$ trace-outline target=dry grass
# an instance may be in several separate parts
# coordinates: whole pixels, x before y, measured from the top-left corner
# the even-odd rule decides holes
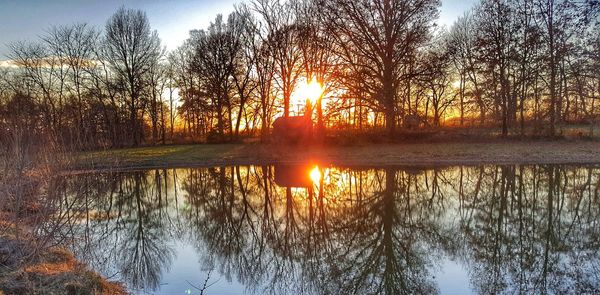
[[[56,247],[30,257],[24,256],[31,252],[23,249],[29,247],[28,243],[16,241],[5,237],[0,239],[0,255],[4,256],[5,260],[0,262],[0,291],[9,294],[81,294],[114,295],[127,294],[123,286],[117,283],[109,282],[77,261],[70,252]]]
[[[301,163],[310,160],[345,166],[384,166],[415,165],[500,164],[600,164],[600,145],[597,141],[535,140],[520,141],[516,140],[477,142],[415,143],[394,143],[341,146],[287,146],[248,144],[229,145],[189,145],[178,147],[150,147],[135,149],[108,151],[82,154],[73,169],[126,169],[236,165],[255,165],[285,163]],[[118,157],[122,160],[116,162],[112,160]]]
[[[29,145],[27,140],[21,140],[18,136],[6,142],[8,148],[1,147],[4,142],[0,142],[0,151],[8,151],[0,155],[0,294],[127,294],[122,286],[109,282],[77,261],[72,254],[62,249],[49,247],[51,232],[44,236],[38,236],[40,226],[52,217],[53,205],[50,185],[52,178],[70,162],[69,154],[58,147],[49,146]]]
[[[169,165],[170,163],[195,162],[206,162],[213,159],[222,158],[230,156],[234,157],[239,156],[243,145],[229,144],[204,144],[199,145],[163,146],[120,149],[82,153],[78,155],[75,166],[85,168],[100,167],[104,168],[109,167],[117,167],[147,165]]]

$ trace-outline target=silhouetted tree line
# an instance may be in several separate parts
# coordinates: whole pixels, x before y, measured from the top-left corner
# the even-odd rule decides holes
[[[164,58],[165,53],[156,32],[152,30],[144,12],[121,8],[107,21],[105,29],[101,31],[86,24],[52,27],[36,42],[23,42],[11,44],[10,65],[4,68],[1,76],[2,102],[1,131],[4,138],[42,134],[44,139],[81,148],[92,148],[100,146],[116,147],[126,145],[138,145],[143,142],[148,142],[147,134],[152,133],[152,142],[165,141],[166,123],[171,114],[163,95],[164,89],[169,89],[168,68]]]
[[[110,147],[171,142],[178,138],[219,140],[234,140],[246,135],[260,135],[265,140],[274,117],[300,113],[304,103],[293,98],[303,82],[315,79],[325,87],[316,103],[317,123],[332,128],[364,130],[372,128],[385,128],[390,136],[399,128],[424,128],[445,125],[502,127],[502,134],[557,134],[562,123],[597,123],[600,92],[600,6],[597,1],[550,0],[483,0],[448,28],[436,26],[440,2],[436,0],[375,0],[363,1],[339,0],[255,0],[239,5],[229,17],[218,16],[205,30],[192,30],[183,45],[171,52],[165,51],[143,12],[121,8],[107,22],[103,31],[85,24],[51,27],[38,41],[12,44],[10,57],[13,67],[3,67],[0,88],[0,135],[8,136],[23,128],[30,133],[51,134],[56,141],[74,144],[79,148]]]

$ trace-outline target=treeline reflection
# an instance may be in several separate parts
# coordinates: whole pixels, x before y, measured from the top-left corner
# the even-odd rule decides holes
[[[294,167],[252,166],[82,174],[63,178],[53,183],[57,197],[56,219],[47,226],[58,243],[69,246],[81,260],[106,275],[115,274],[132,289],[155,290],[160,286],[162,276],[171,266],[177,251],[176,242],[192,244],[200,257],[199,263],[203,269],[211,269],[229,280],[237,280],[251,292],[281,294],[428,294],[440,292],[435,273],[444,259],[457,261],[468,271],[472,290],[477,293],[591,293],[600,291],[600,198],[600,169],[592,167],[548,166],[492,166],[437,168],[395,168],[373,169],[325,168],[307,165]]]

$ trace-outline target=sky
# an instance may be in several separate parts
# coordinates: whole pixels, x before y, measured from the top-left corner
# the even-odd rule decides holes
[[[190,30],[206,28],[218,13],[226,15],[233,11],[235,4],[241,0],[0,0],[0,60],[7,59],[9,51],[7,44],[19,41],[35,40],[53,25],[64,25],[85,22],[97,27],[102,28],[109,17],[120,7],[140,9],[146,11],[152,28],[157,30],[161,39],[168,50],[174,49],[186,39]],[[454,21],[472,6],[477,0],[442,0],[439,24],[450,27]]]

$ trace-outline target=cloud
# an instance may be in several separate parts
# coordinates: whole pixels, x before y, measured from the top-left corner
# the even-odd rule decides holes
[[[18,66],[14,61],[10,60],[0,60],[0,68],[18,68]]]

